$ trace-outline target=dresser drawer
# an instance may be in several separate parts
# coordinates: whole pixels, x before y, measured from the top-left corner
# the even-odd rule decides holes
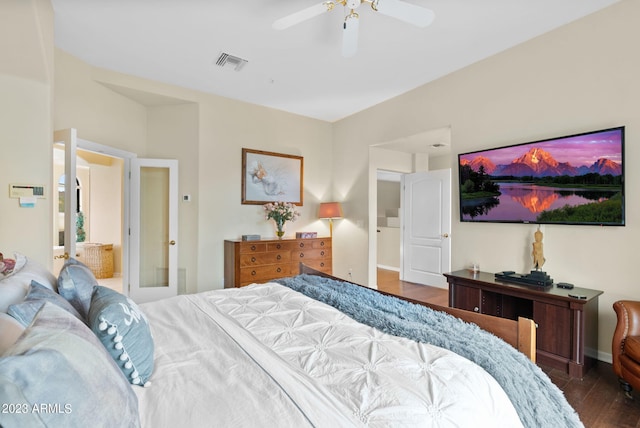
[[[317,249],[327,248],[331,248],[331,240],[329,239],[314,239],[312,243],[312,248]]]
[[[332,262],[331,257],[327,259],[312,259],[304,261],[305,265],[319,271],[331,274],[332,272]],[[299,269],[299,264],[292,264],[291,268],[292,272],[296,272],[294,275],[298,273]]]
[[[324,258],[331,258],[331,248],[325,249],[313,249],[293,250],[291,256],[293,261],[297,261],[306,263],[306,260]]]
[[[254,266],[267,265],[281,263],[288,263],[291,258],[291,251],[282,251],[278,252],[268,252],[249,254],[240,254],[240,267]]]
[[[267,243],[267,249],[265,249],[269,252],[274,251],[290,251],[293,247],[294,249],[293,243],[289,242],[270,242],[272,243]]]
[[[239,246],[239,253],[241,254],[261,252],[265,252],[267,247],[267,243],[255,242],[242,242]]]
[[[284,264],[279,264],[241,268],[240,271],[240,281],[241,285],[245,285],[256,282],[264,282],[272,279],[289,276],[291,275],[291,264],[286,263]]]
[[[308,239],[300,239],[295,246],[292,247],[292,249],[314,249],[331,248],[331,240],[322,238],[310,238],[312,239],[306,238]]]

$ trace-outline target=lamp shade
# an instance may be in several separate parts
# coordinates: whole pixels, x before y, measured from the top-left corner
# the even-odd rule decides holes
[[[341,205],[339,202],[328,202],[326,203],[322,203],[320,204],[318,217],[322,219],[326,219],[341,218],[343,217],[343,213]]]

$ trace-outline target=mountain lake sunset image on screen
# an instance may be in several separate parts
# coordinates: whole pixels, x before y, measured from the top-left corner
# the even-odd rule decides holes
[[[535,223],[551,224],[624,225],[624,171],[623,166],[624,126],[599,131],[463,154],[459,154],[460,216],[461,221]]]

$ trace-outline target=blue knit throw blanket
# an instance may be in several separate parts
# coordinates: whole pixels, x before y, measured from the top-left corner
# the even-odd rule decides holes
[[[448,314],[392,297],[382,295],[376,291],[344,282],[317,276],[303,274],[292,278],[284,278],[273,281],[334,307],[357,321],[375,328],[386,333],[446,348],[476,363],[495,378],[510,398],[524,426],[529,428],[550,427],[583,427],[578,415],[569,404],[561,391],[551,381],[546,374],[523,354],[496,336],[481,329],[477,325],[464,322]]]

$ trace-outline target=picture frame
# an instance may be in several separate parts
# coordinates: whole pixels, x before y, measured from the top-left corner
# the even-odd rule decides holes
[[[248,204],[261,205],[271,202],[288,202],[299,206],[303,206],[303,182],[304,158],[300,156],[242,148],[242,185],[241,204]]]

